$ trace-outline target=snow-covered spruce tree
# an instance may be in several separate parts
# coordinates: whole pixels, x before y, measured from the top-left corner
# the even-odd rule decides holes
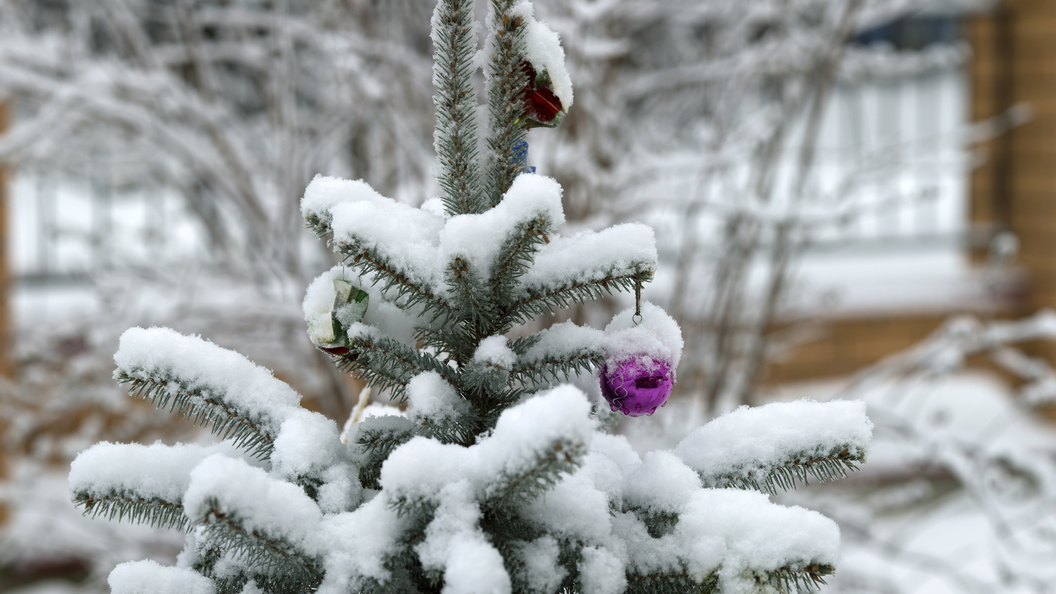
[[[555,125],[573,99],[557,36],[534,18],[526,0],[490,0],[485,48],[478,56],[471,0],[440,0],[433,19],[439,172],[443,197],[419,209],[382,197],[362,182],[317,177],[307,189],[301,207],[310,227],[328,240],[345,261],[309,285],[304,305],[310,336],[343,367],[406,405],[406,414],[349,421],[342,440],[333,421],[298,407],[298,394],[235,352],[165,329],[131,329],[121,338],[116,374],[135,394],[208,426],[225,441],[217,445],[97,444],[76,458],[69,477],[74,500],[89,513],[187,530],[187,545],[174,568],[143,560],[119,565],[109,579],[115,594],[162,593],[547,593],[784,592],[811,587],[834,569],[840,535],[834,523],[816,512],[771,504],[766,494],[813,476],[821,480],[842,476],[863,459],[872,428],[860,403],[797,402],[735,411],[697,430],[673,450],[637,454],[624,438],[603,432],[606,409],[563,380],[596,377],[612,410],[632,416],[651,413],[666,400],[683,344],[678,325],[649,302],[617,315],[604,331],[563,323],[529,336],[517,334],[534,316],[618,290],[634,290],[651,277],[657,261],[652,231],[635,223],[562,237],[561,189],[552,179],[526,172],[523,141],[528,125]],[[469,80],[478,64],[484,65],[488,98],[485,140],[478,145],[476,100]]]

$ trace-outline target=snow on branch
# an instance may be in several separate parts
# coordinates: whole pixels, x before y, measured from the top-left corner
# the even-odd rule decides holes
[[[499,311],[494,304],[507,302],[518,280],[531,266],[533,257],[539,246],[546,242],[551,231],[565,222],[561,201],[562,192],[559,184],[551,178],[532,174],[522,174],[517,177],[498,205],[483,213],[456,216],[449,219],[440,235],[441,261],[448,263],[447,267],[452,299],[461,302],[474,299],[487,299],[486,303],[470,308],[473,313],[482,310],[493,315]],[[480,279],[473,282],[452,282],[453,277],[460,280],[464,278]]]
[[[115,378],[131,385],[130,393],[193,420],[197,425],[209,425],[212,432],[242,448],[259,459],[268,459],[282,422],[298,407],[300,395],[265,369],[254,364],[236,352],[219,347],[198,337],[181,335],[168,328],[131,328],[122,335],[118,352],[114,356],[116,365]]]
[[[187,521],[182,504],[183,494],[189,482],[190,472],[199,462],[222,449],[217,446],[206,447],[188,444],[169,446],[159,443],[148,446],[137,444],[119,444],[99,442],[78,455],[71,465],[69,483],[74,503],[83,506],[85,515],[103,516],[148,524],[155,527],[186,529]]]
[[[485,506],[494,509],[514,509],[536,498],[557,484],[562,475],[569,474],[579,466],[588,449],[594,428],[590,413],[590,404],[579,389],[565,385],[536,396],[502,413],[491,436],[480,444],[479,453],[482,466],[488,474],[484,488]]]
[[[351,325],[347,332],[350,352],[356,353],[356,357],[344,357],[340,359],[339,368],[350,373],[357,379],[363,379],[371,386],[376,386],[383,390],[389,390],[393,398],[398,398],[402,404],[406,385],[414,376],[427,371],[433,371],[448,379],[453,379],[451,369],[434,358],[423,354],[417,350],[387,336],[375,327],[357,323]]]
[[[705,487],[725,487],[752,488],[773,494],[778,489],[794,489],[798,481],[807,483],[810,476],[820,481],[842,478],[864,460],[865,453],[872,434],[872,424],[866,416],[864,403],[859,401],[838,401],[822,403],[806,400],[788,403],[774,403],[754,408],[743,406],[695,430],[678,445],[673,452],[700,474]]]
[[[301,488],[293,484],[271,478],[261,469],[249,466],[245,462],[220,455],[215,455],[206,459],[192,471],[189,485],[183,500],[187,515],[193,524],[205,525],[204,536],[212,544],[234,553],[248,568],[294,582],[301,589],[311,589],[321,581],[319,530],[322,520],[320,510]]]
[[[832,573],[834,565],[839,556],[839,528],[833,521],[816,512],[796,506],[787,507],[771,503],[766,495],[754,492],[728,489],[703,489],[695,493],[680,518],[676,533],[693,545],[687,551],[687,570],[699,579],[714,573],[718,578],[719,592],[757,591],[761,585],[767,585],[781,592],[811,589],[827,575]]]
[[[632,291],[637,280],[650,281],[657,265],[657,254],[653,229],[645,225],[632,223],[613,226],[600,232],[584,232],[568,238],[556,237],[538,251],[531,267],[522,277],[517,299],[510,308],[513,315],[520,321],[531,319],[535,315],[550,314],[573,303],[600,298],[617,290]]]
[[[491,436],[468,448],[418,436],[392,451],[382,467],[380,485],[391,500],[391,504],[402,514],[435,506],[437,494],[450,483],[468,479],[485,509],[514,509],[529,502],[557,484],[560,478],[578,467],[587,451],[593,431],[589,402],[579,390],[570,386],[563,386],[534,397],[502,412]]]
[[[439,236],[444,220],[429,213],[395,201],[387,199],[379,202],[341,202],[330,208],[334,247],[349,265],[359,268],[361,272],[375,274],[374,282],[382,284],[384,292],[394,288],[398,296],[404,300],[403,306],[408,307],[419,303],[438,316],[452,317],[457,311],[443,296],[437,259]]]
[[[511,371],[511,376],[523,384],[536,385],[565,380],[576,373],[591,371],[599,367],[606,357],[604,333],[594,328],[578,326],[570,321],[555,325],[536,334],[536,341],[517,361]]]
[[[215,594],[216,587],[213,581],[189,568],[164,566],[152,560],[122,562],[112,570],[108,578],[111,594]]]

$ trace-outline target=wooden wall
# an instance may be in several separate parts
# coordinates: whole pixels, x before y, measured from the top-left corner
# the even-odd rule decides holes
[[[1029,285],[1026,307],[1028,313],[1043,308],[1056,308],[1056,0],[1004,0],[993,12],[971,18],[966,32],[974,54],[970,63],[972,118],[978,121],[996,117],[1015,105],[1029,104],[1032,114],[1029,121],[984,144],[979,154],[984,164],[973,172],[971,182],[971,210],[973,222],[990,223],[1013,232],[1020,240],[1018,263],[1026,272]],[[1036,345],[1035,351],[1056,362],[1056,344]]]

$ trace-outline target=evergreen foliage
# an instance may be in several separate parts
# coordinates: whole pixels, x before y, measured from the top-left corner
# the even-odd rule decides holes
[[[652,230],[632,224],[563,238],[560,187],[552,180],[527,173],[517,155],[528,125],[522,96],[529,71],[539,72],[535,86],[564,65],[528,63],[530,55],[560,55],[560,46],[529,47],[556,36],[534,19],[528,0],[490,0],[485,58],[488,107],[487,156],[477,155],[473,76],[476,41],[470,0],[440,0],[433,18],[439,169],[444,218],[385,199],[361,182],[316,178],[301,204],[308,226],[329,242],[345,263],[321,275],[307,290],[305,313],[311,337],[340,367],[406,406],[404,416],[374,417],[350,424],[343,444],[332,421],[301,409],[292,389],[235,353],[164,329],[131,329],[122,338],[115,377],[131,384],[131,393],[208,426],[226,442],[214,448],[99,444],[81,454],[70,473],[74,501],[90,513],[189,530],[188,545],[175,569],[143,563],[125,565],[111,577],[114,593],[140,592],[144,573],[182,582],[194,593],[544,593],[788,592],[809,590],[833,570],[839,530],[817,513],[775,505],[764,495],[812,476],[822,481],[842,476],[863,459],[871,428],[861,406],[802,404],[735,412],[689,437],[673,452],[635,453],[624,438],[603,433],[599,414],[579,389],[557,383],[585,379],[629,348],[677,364],[682,339],[646,325],[628,331],[615,322],[603,331],[566,323],[510,340],[518,325],[572,304],[638,288],[654,275],[656,255]],[[748,455],[754,437],[744,426],[789,427],[769,457]],[[796,413],[837,428],[825,431],[801,430]],[[365,309],[345,309],[353,287]],[[646,316],[667,316],[650,304]],[[209,580],[188,579],[188,567]],[[725,446],[729,455],[706,457]]]

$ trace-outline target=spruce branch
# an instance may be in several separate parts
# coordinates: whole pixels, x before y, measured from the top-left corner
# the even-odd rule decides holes
[[[398,304],[404,309],[419,304],[423,306],[422,316],[426,316],[431,313],[433,320],[440,318],[445,321],[457,318],[457,309],[450,304],[426,283],[417,280],[418,275],[395,262],[376,249],[360,243],[354,237],[347,240],[335,241],[336,249],[346,264],[359,269],[362,274],[374,273],[374,284],[382,283],[382,291],[387,292],[395,286],[397,298],[403,301]]]
[[[417,435],[415,425],[406,418],[392,416],[390,417],[373,417],[366,419],[359,424],[357,436],[354,443],[359,447],[364,456],[359,465],[359,477],[362,485],[367,488],[374,489],[380,489],[378,482],[380,478],[381,467],[391,452]]]
[[[565,474],[571,474],[580,464],[587,451],[586,445],[582,442],[563,439],[556,439],[536,450],[534,462],[525,468],[514,472],[505,471],[486,487],[482,508],[491,509],[515,509],[529,503],[555,486]]]
[[[666,573],[643,574],[628,572],[627,576],[627,587],[624,594],[712,594],[718,592],[718,577],[714,573],[708,576],[699,583],[686,571]]]
[[[322,580],[322,569],[320,563],[281,538],[245,529],[237,511],[223,509],[217,499],[213,498],[207,501],[208,511],[197,521],[205,526],[203,537],[219,549],[235,556],[250,569],[283,584],[284,588],[275,591],[313,591]]]
[[[824,482],[846,478],[849,472],[858,470],[857,464],[864,462],[864,453],[852,452],[848,447],[820,453],[791,453],[779,464],[767,466],[755,465],[749,468],[742,468],[740,472],[716,474],[698,470],[705,487],[752,489],[768,493],[772,495],[777,493],[778,489],[789,490],[797,488],[798,483],[809,484],[809,478],[813,477],[820,482]]]
[[[441,0],[435,10],[433,35],[434,53],[433,81],[437,91],[433,98],[437,123],[434,133],[434,146],[438,156],[440,169],[438,179],[446,210],[452,215],[478,213],[485,209],[482,192],[477,154],[476,96],[471,79],[475,67],[473,58],[477,48],[476,36],[474,32],[473,0]]]
[[[507,238],[500,249],[498,258],[492,263],[491,276],[488,284],[495,303],[508,303],[512,301],[517,287],[517,282],[531,267],[536,251],[541,244],[548,243],[553,224],[547,217],[538,216],[529,220],[521,222]]]
[[[415,376],[426,371],[435,371],[452,383],[457,381],[453,370],[433,357],[420,352],[384,335],[372,326],[356,325],[366,331],[356,332],[354,326],[349,330],[348,341],[350,352],[357,353],[355,357],[341,356],[335,357],[340,370],[351,374],[354,378],[366,380],[367,385],[389,391],[392,398],[398,399],[401,405],[405,398],[404,391],[407,383]]]
[[[73,498],[74,505],[84,506],[84,514],[93,517],[105,516],[109,520],[123,520],[127,518],[129,522],[146,524],[152,527],[186,530],[188,523],[182,503],[169,501],[156,497],[144,498],[128,493],[116,493],[100,496],[92,495],[86,492],[75,492]]]
[[[488,84],[489,134],[487,138],[489,157],[487,188],[487,198],[491,206],[497,205],[523,167],[518,157],[515,146],[526,138],[527,132],[523,121],[525,107],[521,95],[528,82],[528,75],[522,67],[525,54],[525,43],[524,39],[526,24],[521,16],[512,14],[518,0],[490,0],[490,49],[492,53],[488,68]]]
[[[231,439],[234,445],[243,449],[252,456],[262,460],[268,460],[273,450],[274,434],[265,424],[264,419],[252,419],[239,413],[235,407],[225,401],[222,387],[198,385],[182,381],[172,373],[158,372],[147,378],[142,372],[119,370],[114,375],[120,383],[128,383],[130,396],[150,401],[160,409],[167,409],[180,417],[186,417],[199,426],[206,426],[222,440]],[[281,423],[277,419],[267,419],[269,425],[278,427]]]
[[[465,321],[479,334],[487,333],[495,317],[494,308],[480,276],[466,260],[460,257],[455,257],[445,271],[445,279],[450,288],[448,293],[451,303],[458,309],[460,319]]]
[[[557,310],[567,308],[576,303],[600,299],[615,292],[631,292],[640,278],[644,283],[651,280],[654,267],[653,263],[637,262],[629,266],[619,265],[613,266],[610,270],[594,274],[595,271],[578,271],[568,274],[565,278],[551,280],[544,284],[522,285],[519,298],[510,305],[510,319],[518,323],[524,323],[539,315],[553,315]]]
[[[605,353],[602,343],[598,339],[598,331],[590,328],[563,325],[536,334],[531,348],[524,349],[510,373],[511,380],[525,386],[536,386],[569,380],[573,376],[599,368],[604,363]],[[561,333],[560,339],[555,341],[548,340],[556,331]]]
[[[816,591],[819,586],[827,584],[823,578],[836,572],[833,566],[822,564],[813,563],[797,568],[787,566],[774,570],[755,574],[755,581],[761,585],[765,584],[783,593],[804,593]]]

